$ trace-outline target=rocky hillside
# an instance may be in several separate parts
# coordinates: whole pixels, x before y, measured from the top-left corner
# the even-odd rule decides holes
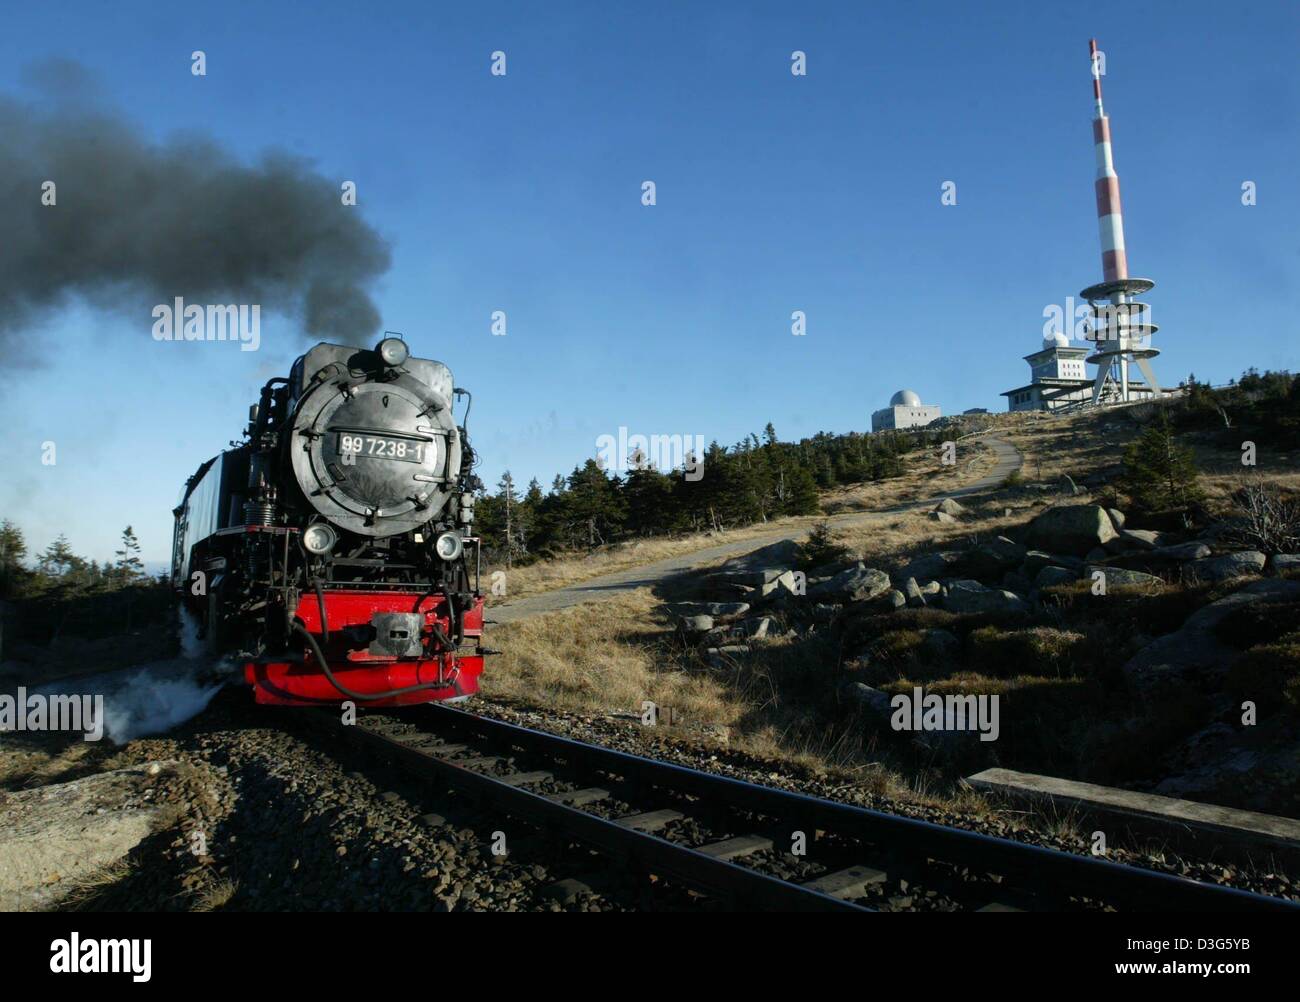
[[[786,659],[799,661],[801,645],[824,654],[829,639],[836,663],[807,668],[824,682],[807,707],[832,726],[850,714],[902,754],[920,754],[941,762],[950,774],[985,765],[1001,765],[1292,815],[1300,811],[1300,556],[1245,547],[1227,519],[1175,531],[1140,526],[1115,507],[1093,502],[1086,487],[1067,479],[1056,488],[1021,487],[1003,493],[1038,494],[1037,514],[995,536],[879,562],[848,551],[826,561],[826,540],[804,547],[785,542],[756,552],[692,583],[694,598],[668,607],[703,664],[742,672],[771,636],[787,640]],[[957,732],[899,733],[891,723],[891,697],[919,689],[928,695],[999,695],[1002,720],[997,741]],[[948,527],[979,517],[949,499],[924,517]]]

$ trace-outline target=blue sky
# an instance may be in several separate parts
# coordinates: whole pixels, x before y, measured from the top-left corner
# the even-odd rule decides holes
[[[78,59],[97,77],[99,96],[160,140],[180,131],[206,131],[243,160],[276,146],[312,158],[321,173],[358,183],[359,208],[393,245],[393,268],[373,289],[387,328],[404,332],[416,353],[442,359],[475,395],[470,429],[489,485],[508,467],[520,481],[572,470],[606,433],[689,434],[730,443],[773,420],[781,437],[868,429],[870,413],[904,385],[952,413],[973,406],[1004,409],[999,392],[1025,382],[1023,355],[1040,345],[1043,309],[1101,278],[1094,207],[1088,38],[1095,35],[1108,56],[1105,90],[1122,184],[1131,272],[1156,279],[1157,374],[1171,384],[1190,372],[1222,383],[1248,366],[1296,369],[1300,260],[1300,88],[1293,73],[1300,23],[1295,4],[985,3],[319,3],[124,3],[9,4],[0,41],[0,93],[25,96],[22,67],[52,55]],[[157,344],[149,337],[151,302],[110,314],[73,301],[27,335],[44,368],[2,374],[0,421],[13,450],[0,478],[0,515],[15,518],[38,549],[62,530],[85,556],[110,558],[123,524],[134,523],[149,561],[169,555],[171,510],[184,477],[237,434],[257,388],[305,347],[301,330],[263,303],[262,350],[244,354],[228,344]],[[492,311],[507,311],[508,336],[490,335]],[[807,52],[807,77],[789,73],[794,49]],[[806,311],[807,336],[791,336],[791,311]],[[493,50],[507,53],[507,76],[488,73]],[[192,50],[207,53],[207,76],[190,75]],[[41,442],[58,443],[58,464],[41,466]],[[641,206],[642,181],[656,182],[658,205]],[[1258,205],[1241,205],[1242,181],[1258,184]],[[940,185],[956,182],[957,206],[941,206]]]

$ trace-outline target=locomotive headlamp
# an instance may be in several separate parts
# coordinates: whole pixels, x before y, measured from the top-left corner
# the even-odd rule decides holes
[[[453,561],[459,558],[463,551],[463,542],[461,534],[455,531],[449,531],[441,534],[436,538],[435,548],[439,557],[446,561]]]
[[[385,365],[396,366],[403,364],[409,356],[409,349],[405,342],[398,338],[385,338],[379,342],[377,350]]]
[[[322,523],[315,523],[304,530],[302,534],[302,544],[305,550],[314,555],[324,555],[332,550],[337,541],[337,535],[329,525]]]

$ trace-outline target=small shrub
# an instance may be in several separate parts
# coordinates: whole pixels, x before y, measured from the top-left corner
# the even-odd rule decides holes
[[[1293,633],[1277,642],[1258,645],[1245,653],[1234,662],[1228,672],[1227,687],[1236,699],[1254,701],[1263,717],[1284,708],[1296,709],[1296,699],[1300,694],[1300,634]]]
[[[971,632],[969,639],[974,668],[997,677],[1020,675],[1059,677],[1075,674],[1080,670],[1086,639],[1082,633],[1045,627],[1037,627],[1008,631],[992,625]]]
[[[814,524],[811,528],[807,540],[802,544],[800,565],[803,570],[807,570],[824,565],[847,560],[852,552],[847,547],[836,541],[828,522],[824,520]]]
[[[1124,455],[1124,472],[1120,485],[1129,498],[1133,507],[1144,512],[1188,509],[1204,497],[1197,483],[1198,473],[1192,451],[1177,442],[1166,413],[1162,411],[1159,418],[1128,446]]]
[[[1215,626],[1215,635],[1220,641],[1243,650],[1262,644],[1273,643],[1294,632],[1300,620],[1300,602],[1283,603],[1260,603],[1244,605],[1233,610]]]
[[[1204,726],[1209,716],[1209,704],[1204,694],[1188,689],[1172,690],[1154,706],[1147,715],[1101,726],[1090,734],[1078,752],[1083,779],[1106,783],[1129,779],[1162,778],[1165,773],[1160,758],[1172,747]]]
[[[1237,541],[1267,553],[1291,553],[1300,547],[1300,502],[1282,492],[1275,483],[1256,481],[1244,485],[1234,492],[1231,535]]]

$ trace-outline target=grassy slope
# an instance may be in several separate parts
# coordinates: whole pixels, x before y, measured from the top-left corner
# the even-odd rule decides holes
[[[937,792],[969,802],[937,769],[910,755],[878,747],[835,694],[840,651],[827,640],[778,638],[761,643],[743,663],[711,668],[676,638],[668,618],[656,608],[665,591],[655,596],[647,590],[494,629],[492,643],[505,651],[485,677],[486,693],[530,704],[598,714],[637,714],[644,698],[681,711],[684,735],[726,736],[733,746],[774,758],[842,770],[894,795],[927,801]],[[960,524],[940,525],[917,513],[888,515],[838,532],[839,539],[875,566],[894,566],[915,553],[987,538],[1023,524],[1050,498],[1018,492],[995,492],[963,503],[968,510]],[[1141,425],[1113,415],[1084,414],[1066,418],[1006,414],[997,422],[1026,458],[1026,479],[1053,482],[1064,472],[1078,477],[1119,463],[1125,445],[1141,431]],[[978,651],[974,665],[953,665],[923,679],[912,679],[917,662],[900,652],[895,678],[862,679],[896,688],[922,680],[1003,692],[1021,690],[1021,703],[1037,714],[1071,711],[1091,682],[1068,671],[989,672],[1005,645],[1023,642],[993,633],[971,639],[963,629],[964,651]],[[942,491],[939,478],[956,479],[931,456],[917,457],[904,479],[834,492],[825,501],[844,510],[879,507]],[[1069,667],[1081,657],[1119,661],[1142,639],[1139,631],[1117,636],[1079,604],[1077,639],[1043,636],[1045,644],[1069,643]],[[694,540],[648,543],[590,567],[570,560],[557,568],[531,570],[539,587],[546,579],[568,581],[680,551]],[[1211,496],[1222,498],[1240,474],[1239,454],[1218,443],[1194,442]],[[1288,486],[1300,483],[1296,456],[1261,456],[1260,472]],[[1139,626],[1146,607],[1162,600],[1156,595],[1132,600]],[[906,647],[907,636],[892,639]],[[699,546],[717,541],[705,536]]]

